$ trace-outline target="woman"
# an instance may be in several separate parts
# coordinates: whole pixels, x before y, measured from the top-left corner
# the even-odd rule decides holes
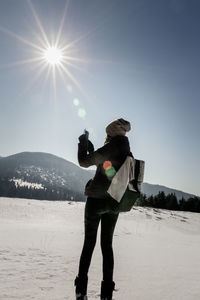
[[[108,195],[107,191],[113,177],[122,165],[126,158],[130,153],[130,148],[128,138],[125,136],[126,132],[130,131],[131,127],[129,122],[121,118],[110,123],[106,128],[107,137],[104,146],[95,151],[92,143],[88,140],[86,134],[79,136],[78,155],[79,165],[86,168],[95,164],[97,168],[94,178],[87,183],[85,191],[87,198],[85,209],[84,224],[85,222],[85,238],[79,264],[79,271],[74,283],[76,287],[76,300],[87,300],[87,294],[88,272],[92,256],[96,241],[98,226],[101,219],[101,247],[103,258],[103,279],[101,282],[101,300],[111,300],[113,291],[115,286],[113,279],[114,259],[112,245],[113,235],[115,227],[119,214],[117,210],[118,203]]]

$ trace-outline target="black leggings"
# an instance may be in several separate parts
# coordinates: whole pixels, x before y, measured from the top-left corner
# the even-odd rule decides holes
[[[108,204],[107,200],[105,199],[88,198],[85,207],[85,220],[84,218],[85,226],[85,236],[84,243],[80,259],[79,268],[79,276],[83,277],[87,276],[93,252],[96,242],[97,232],[100,220],[101,220],[101,247],[103,258],[103,280],[108,281],[113,280],[114,259],[112,245],[113,235],[115,227],[118,217],[119,213],[111,212],[107,204]]]

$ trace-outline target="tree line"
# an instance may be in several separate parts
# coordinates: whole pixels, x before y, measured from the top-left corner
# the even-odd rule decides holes
[[[186,200],[183,197],[182,199],[178,201],[176,195],[173,193],[167,195],[166,196],[164,192],[159,192],[158,194],[154,196],[152,195],[148,197],[147,198],[146,194],[141,194],[140,198],[138,199],[137,204],[139,206],[145,206],[149,207],[165,209],[174,210],[187,211],[196,212],[200,212],[200,198],[196,197],[190,197],[190,198]]]

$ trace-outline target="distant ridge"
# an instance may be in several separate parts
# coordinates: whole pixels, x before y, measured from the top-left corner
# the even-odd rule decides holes
[[[197,196],[189,193],[188,193],[175,189],[170,188],[162,185],[151,184],[147,183],[143,183],[142,190],[143,193],[149,196],[151,195],[155,196],[156,195],[161,191],[162,191],[167,195],[172,193],[176,195],[176,196],[179,201],[182,197],[183,198],[186,200],[190,198],[190,197],[194,197]]]
[[[18,189],[21,193],[25,193],[27,197],[42,197],[42,199],[67,199],[72,198],[75,200],[85,200],[84,191],[85,183],[94,176],[94,171],[83,169],[71,162],[52,154],[43,152],[23,152],[5,157],[0,157],[0,196],[16,197],[20,195],[15,195],[14,189]],[[163,191],[166,194],[174,193],[179,201],[182,197],[186,200],[194,195],[164,186],[155,184],[143,183],[142,192],[149,196],[158,194],[159,191]]]

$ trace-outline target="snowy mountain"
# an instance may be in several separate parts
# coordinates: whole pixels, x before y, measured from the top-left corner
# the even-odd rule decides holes
[[[1,157],[0,162],[0,196],[20,197],[46,199],[70,199],[72,196],[74,200],[85,200],[83,193],[86,182],[93,177],[94,171],[83,169],[72,163],[64,159],[48,153],[38,152],[24,152],[6,157]],[[143,183],[142,191],[149,196],[158,194],[159,191],[164,191],[166,195],[171,193],[175,193],[178,199],[184,198],[187,199],[193,195],[163,186],[146,183]]]
[[[58,186],[66,186],[71,189],[77,182],[77,176],[79,179],[79,185],[75,187],[82,192],[83,188],[86,180],[89,180],[89,178],[83,178],[85,177],[89,177],[89,174],[86,173],[80,168],[74,164],[64,159],[58,157],[54,155],[48,153],[36,152],[23,152],[18,154],[12,155],[5,158],[2,158],[0,166],[0,176],[6,176],[24,179],[33,181],[39,183],[43,183],[48,182],[52,184],[56,184]]]
[[[0,171],[1,187],[4,183],[4,188],[9,185],[7,192],[10,192],[7,196],[11,196],[10,193],[14,189],[14,185],[17,189],[21,189],[22,195],[25,191],[29,192],[34,190],[34,196],[40,195],[39,199],[69,199],[72,197],[77,200],[79,196],[82,196],[80,200],[84,200],[83,192],[85,184],[91,177],[91,173],[87,172],[74,164],[66,160],[51,154],[38,152],[24,152],[3,158],[0,161]]]

